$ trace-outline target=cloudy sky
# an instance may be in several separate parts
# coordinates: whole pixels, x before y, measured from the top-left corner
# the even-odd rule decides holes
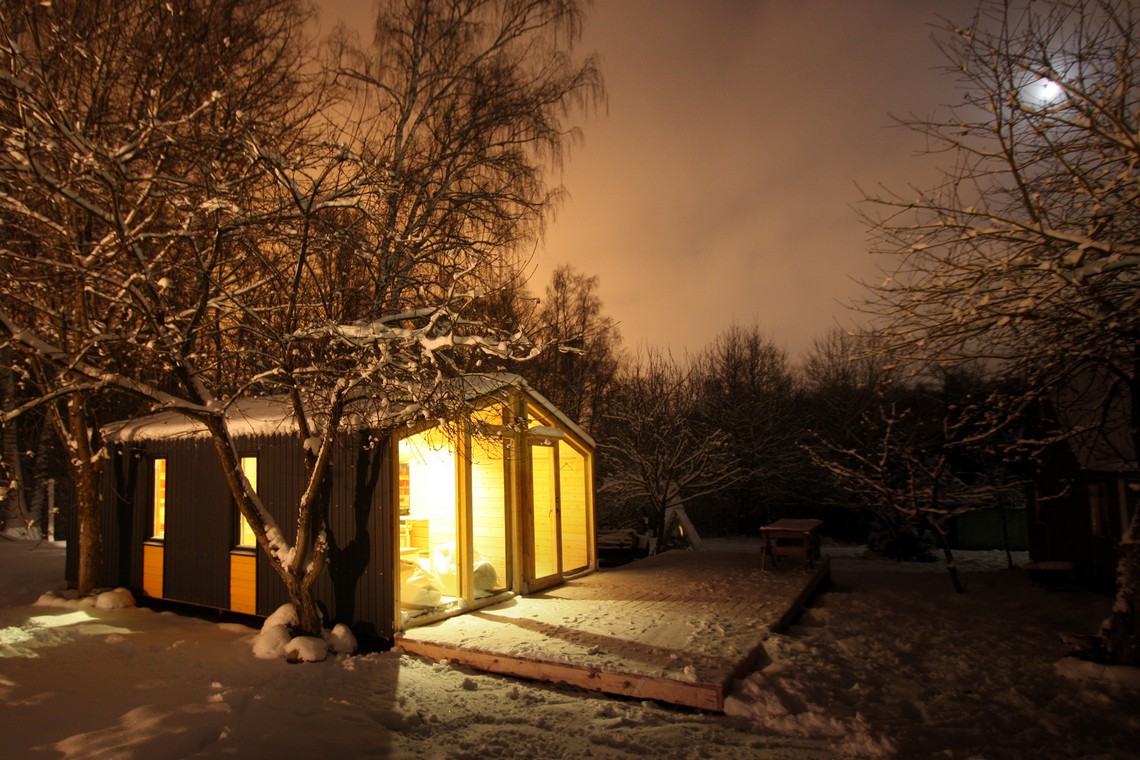
[[[608,108],[583,120],[584,141],[575,148],[561,179],[570,194],[536,253],[531,288],[541,295],[553,267],[564,262],[598,278],[607,313],[619,321],[627,347],[670,347],[675,355],[698,351],[734,322],[759,327],[795,355],[836,324],[848,325],[853,318],[844,306],[861,293],[860,279],[876,279],[877,263],[867,252],[867,233],[854,210],[863,189],[930,183],[930,161],[917,158],[922,141],[892,124],[891,115],[926,114],[954,99],[953,81],[937,70],[943,61],[929,36],[940,15],[964,22],[973,14],[974,0],[595,0],[581,50],[598,52],[608,92]],[[332,15],[355,5],[349,0],[325,0]]]

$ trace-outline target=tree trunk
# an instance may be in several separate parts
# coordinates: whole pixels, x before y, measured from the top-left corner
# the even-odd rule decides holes
[[[270,543],[268,535],[270,527],[259,512],[241,474],[240,458],[233,444],[226,422],[221,417],[205,419],[205,425],[211,434],[219,460],[239,510],[255,534],[272,567],[284,583],[298,620],[298,633],[320,637],[323,625],[322,615],[310,588],[324,571],[327,563],[327,545],[323,538],[325,525],[323,504],[317,503],[321,497],[319,485],[327,470],[331,447],[323,448],[325,459],[307,464],[309,482],[298,506],[298,520],[292,556],[286,564]],[[271,532],[280,533],[279,527],[273,523]]]
[[[939,538],[939,543],[943,551],[947,570],[950,577],[956,593],[964,593],[965,589],[960,576],[945,532],[939,526],[935,525],[935,531]]]
[[[1140,666],[1140,633],[1137,626],[1137,611],[1140,607],[1140,521],[1140,506],[1134,506],[1132,519],[1124,534],[1119,548],[1120,558],[1117,567],[1117,592],[1111,613],[1102,623],[1100,633],[1100,649],[1101,659],[1108,663]]]
[[[19,419],[12,419],[3,429],[3,460],[7,465],[8,470],[7,475],[9,482],[3,485],[9,486],[7,506],[0,517],[0,530],[15,526],[30,529],[32,520],[27,504],[27,487],[23,471],[23,455],[19,442]],[[4,373],[3,397],[7,405],[16,406],[16,373],[12,366],[11,351],[5,350],[0,353],[0,371]]]
[[[16,526],[25,527],[27,513],[22,461],[22,454],[19,447],[17,430],[18,420],[13,420],[5,426],[3,433],[3,460],[7,465],[7,483],[2,484],[7,487],[7,503],[0,518],[0,530]]]
[[[1015,569],[1015,565],[1012,554],[1008,523],[1009,517],[1008,509],[1006,509],[1004,496],[998,495],[998,506],[1002,529],[1003,545],[1007,560],[1007,569],[1011,570]]]
[[[320,636],[323,625],[321,613],[309,587],[304,581],[300,574],[285,572],[280,573],[298,621],[296,633],[300,635]]]
[[[1140,496],[1133,490],[1129,496],[1133,500],[1130,523],[1123,529],[1119,549],[1120,555],[1117,567],[1117,591],[1111,614],[1102,622],[1099,638],[1100,656],[1106,663],[1140,665],[1140,632],[1137,627],[1137,612],[1140,607]],[[1140,459],[1140,342],[1134,346],[1134,357],[1132,379],[1130,390],[1130,432],[1133,445],[1133,467],[1137,466]]]
[[[79,544],[77,588],[81,595],[89,594],[102,585],[103,567],[102,504],[100,481],[101,461],[94,455],[84,401],[80,395],[72,395],[67,402],[68,414],[69,450],[75,483],[75,496],[78,521]]]

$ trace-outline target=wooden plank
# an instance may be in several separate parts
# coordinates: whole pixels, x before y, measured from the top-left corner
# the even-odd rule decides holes
[[[734,679],[754,668],[763,655],[763,632],[785,630],[828,576],[829,565],[825,557],[814,570],[763,572],[754,556],[683,553],[668,553],[602,574],[586,576],[540,596],[514,599],[509,609],[498,612],[493,608],[443,621],[433,628],[415,628],[396,635],[396,643],[412,654],[457,661],[475,668],[511,676],[550,681],[617,695],[656,700],[709,710],[723,710],[723,700]],[[663,671],[651,663],[664,663],[684,652],[686,647],[664,634],[671,625],[632,626],[623,631],[622,622],[639,620],[668,620],[722,619],[748,623],[734,627],[721,654],[692,652],[693,663],[702,680],[695,684],[679,672]],[[613,638],[615,651],[623,651],[623,640],[636,655],[601,666],[596,658],[562,648],[553,640],[548,657],[542,642],[553,630],[580,636],[582,641],[594,637]],[[491,621],[511,623],[531,632],[526,656],[494,650],[494,636],[486,625]],[[556,619],[543,614],[544,597],[548,595],[561,601]],[[567,617],[566,604],[586,604],[586,611]],[[707,578],[729,577],[733,582],[709,586]]]
[[[781,616],[771,627],[771,632],[781,632],[787,629],[797,618],[806,604],[815,593],[818,588],[830,577],[830,558],[824,556],[816,569],[815,573],[804,586],[794,599],[789,603]]]
[[[585,689],[642,699],[650,699],[712,711],[723,712],[724,685],[686,682],[651,676],[610,671],[564,663],[543,661],[411,639],[396,635],[396,644],[408,652],[437,660],[451,660],[485,671],[543,681],[561,683]]]

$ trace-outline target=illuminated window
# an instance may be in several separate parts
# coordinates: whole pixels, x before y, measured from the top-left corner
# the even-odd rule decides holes
[[[154,462],[153,480],[154,486],[153,495],[153,538],[163,538],[165,534],[166,488],[166,458],[156,458]]]
[[[257,492],[257,456],[246,456],[241,458],[240,463],[242,471],[249,482],[252,490]],[[256,537],[252,528],[244,517],[239,514],[239,531],[238,546],[245,547],[256,547]]]

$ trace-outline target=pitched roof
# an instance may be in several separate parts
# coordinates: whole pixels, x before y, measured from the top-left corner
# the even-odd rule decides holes
[[[265,436],[294,434],[297,428],[291,404],[285,395],[237,398],[226,406],[225,413],[232,436]],[[459,396],[469,402],[512,388],[522,391],[567,430],[592,448],[597,444],[588,434],[520,376],[512,373],[486,373],[460,377],[446,382],[455,385]],[[206,436],[208,432],[204,424],[188,414],[172,410],[165,410],[134,419],[111,423],[105,426],[104,433],[108,440],[123,442],[143,440],[167,440]],[[366,423],[367,427],[383,428],[397,425],[397,413],[377,414]]]

